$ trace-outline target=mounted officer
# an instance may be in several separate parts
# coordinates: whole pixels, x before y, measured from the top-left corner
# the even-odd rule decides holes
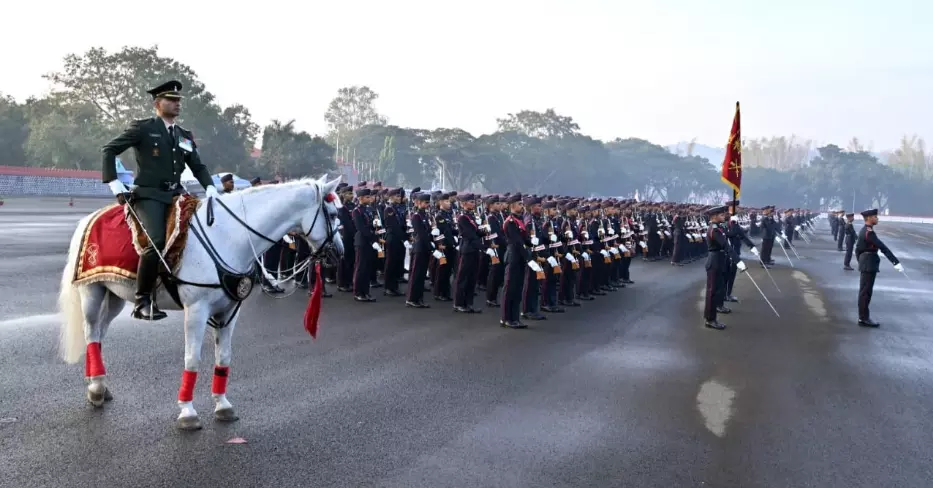
[[[108,183],[120,204],[129,203],[148,234],[150,245],[141,255],[138,266],[136,300],[132,317],[145,320],[160,320],[167,316],[163,311],[159,310],[152,295],[158,273],[160,261],[158,253],[164,249],[166,238],[166,223],[173,198],[185,192],[179,180],[186,164],[204,188],[208,197],[218,197],[218,192],[207,168],[201,161],[192,134],[177,124],[175,119],[180,115],[182,83],[176,81],[169,81],[148,91],[152,96],[156,117],[133,121],[124,133],[103,146],[103,182]],[[130,148],[134,149],[137,166],[137,174],[134,181],[135,187],[131,193],[117,177],[115,158]]]

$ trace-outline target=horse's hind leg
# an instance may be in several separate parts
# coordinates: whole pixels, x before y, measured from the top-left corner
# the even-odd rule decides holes
[[[212,385],[212,396],[215,406],[214,412],[215,420],[222,422],[233,422],[238,420],[233,407],[226,396],[226,389],[230,363],[232,358],[232,336],[239,313],[237,312],[222,329],[214,329],[215,343],[215,364]]]
[[[82,307],[84,318],[84,327],[86,346],[86,370],[85,375],[88,382],[87,393],[87,399],[94,407],[101,407],[105,401],[109,401],[113,398],[105,382],[106,372],[102,357],[101,344],[109,325],[123,309],[124,301],[110,292],[104,285],[86,287],[81,293]]]

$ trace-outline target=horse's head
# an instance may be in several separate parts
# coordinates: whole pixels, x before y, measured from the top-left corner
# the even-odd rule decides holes
[[[340,257],[344,252],[344,246],[338,228],[338,210],[342,205],[335,191],[340,179],[339,177],[331,181],[326,181],[326,176],[311,182],[313,203],[301,219],[301,230],[306,234],[313,254],[323,259],[324,265],[328,267],[337,265]]]

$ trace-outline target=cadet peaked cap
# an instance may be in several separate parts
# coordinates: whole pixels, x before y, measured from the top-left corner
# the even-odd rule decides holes
[[[261,181],[260,177],[255,177],[249,181],[252,184],[257,184],[261,183]]]
[[[711,216],[714,215],[725,213],[728,211],[728,207],[724,205],[722,206],[712,207],[705,212],[705,215]]]
[[[499,197],[496,195],[491,195],[487,197],[486,197],[484,201],[485,205],[489,205],[500,202],[499,201]]]
[[[553,200],[550,200],[543,203],[542,207],[546,209],[556,208],[557,206],[557,202]]]
[[[541,203],[541,198],[535,196],[531,196],[524,199],[523,204],[527,206],[530,206]]]
[[[374,190],[373,190],[369,188],[360,188],[356,190],[357,197],[372,196],[375,194]]]
[[[854,213],[848,213],[844,216],[849,217],[854,217]]]
[[[861,215],[864,217],[878,216],[878,209],[871,209],[863,211],[862,210]]]
[[[522,198],[521,194],[515,194],[507,197],[508,198],[504,201],[509,204],[518,203],[522,202]]]
[[[233,175],[229,173],[227,173],[220,178],[220,181],[223,182],[233,181]]]
[[[418,194],[413,194],[412,198],[417,201],[424,202],[430,202],[431,197],[430,194],[426,193],[416,193]]]
[[[175,99],[182,99],[181,91],[183,87],[180,81],[175,80],[171,80],[147,91],[154,99],[162,98]]]

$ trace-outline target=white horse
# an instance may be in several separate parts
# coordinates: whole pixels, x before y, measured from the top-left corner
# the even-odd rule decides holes
[[[293,229],[299,228],[304,232],[315,256],[323,251],[322,246],[332,242],[338,253],[343,253],[343,245],[338,234],[336,217],[340,202],[335,193],[339,178],[329,182],[322,178],[262,186],[222,195],[213,204],[213,224],[207,225],[209,218],[207,201],[202,201],[188,229],[188,238],[175,275],[179,279],[178,294],[184,310],[185,351],[183,378],[178,400],[180,412],[175,425],[182,430],[200,429],[201,424],[193,403],[192,393],[197,376],[203,339],[209,320],[226,326],[214,329],[216,344],[212,396],[215,406],[214,413],[216,421],[236,421],[237,417],[226,395],[226,383],[232,352],[232,336],[239,313],[238,302],[217,286],[221,280],[215,264],[217,258],[238,273],[245,273],[273,243]],[[92,217],[88,216],[80,221],[71,241],[61,284],[59,304],[63,319],[61,330],[61,353],[66,362],[75,364],[86,350],[87,399],[97,408],[112,399],[100,353],[100,347],[109,325],[121,313],[126,301],[134,301],[135,283],[114,278],[80,285],[73,285],[74,272],[84,232]],[[157,297],[160,307],[169,310],[180,309],[162,286]],[[213,256],[201,239],[216,251]],[[194,286],[190,284],[211,284],[215,287]],[[192,233],[195,228],[201,234],[200,238]]]

